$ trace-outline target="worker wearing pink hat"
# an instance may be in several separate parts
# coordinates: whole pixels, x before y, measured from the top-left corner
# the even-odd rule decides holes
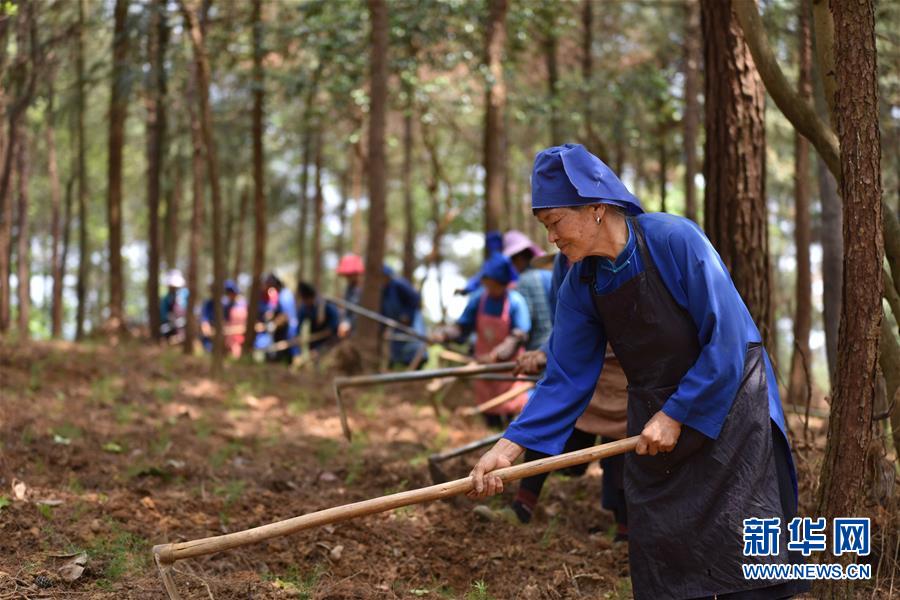
[[[344,300],[350,303],[359,304],[361,299],[361,279],[364,272],[364,264],[362,258],[358,255],[352,253],[348,253],[341,257],[336,270],[337,275],[345,278],[348,283],[343,296]],[[348,311],[342,309],[341,314],[340,323],[338,327],[338,336],[342,338],[347,337],[352,330],[355,324],[355,315]]]

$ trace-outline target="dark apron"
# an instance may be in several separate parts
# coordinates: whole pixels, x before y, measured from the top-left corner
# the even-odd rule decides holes
[[[685,425],[673,451],[654,456],[629,454],[625,457],[625,490],[629,523],[629,560],[635,599],[687,599],[714,596],[777,585],[778,581],[744,580],[741,563],[787,563],[786,535],[781,535],[780,556],[743,557],[743,518],[780,517],[785,524],[779,489],[768,406],[766,371],[761,345],[752,343],[747,350],[741,384],[718,439],[713,440]],[[593,301],[610,343],[628,379],[627,435],[639,435],[650,418],[659,411],[700,355],[697,329],[689,313],[674,301],[650,257],[638,221],[630,219],[645,270],[607,295],[596,293],[596,259],[588,259],[585,280],[590,279]],[[761,597],[784,597],[780,594]]]

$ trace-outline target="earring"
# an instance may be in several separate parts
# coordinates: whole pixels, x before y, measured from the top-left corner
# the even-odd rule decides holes
[[[599,225],[601,222],[601,217],[597,216],[599,217],[596,217],[596,223]]]

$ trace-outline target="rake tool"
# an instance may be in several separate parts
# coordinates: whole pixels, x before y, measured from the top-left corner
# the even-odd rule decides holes
[[[405,324],[358,305],[336,297],[328,296],[324,296],[325,300],[334,304],[341,308],[351,311],[375,321],[427,344],[430,343],[428,337]]]
[[[469,492],[475,487],[471,476],[465,478],[322,510],[242,531],[178,543],[159,544],[153,547],[153,554],[164,586],[170,600],[181,600],[172,575],[172,564],[179,560],[216,553],[323,525],[337,523],[410,505],[452,497]],[[500,477],[504,484],[535,475],[569,467],[632,451],[636,447],[639,435],[625,439],[497,470],[492,473]]]
[[[333,384],[336,402],[340,417],[343,433],[349,441],[352,437],[346,411],[341,395],[343,388],[392,383],[402,383],[448,377],[469,377],[482,374],[506,372],[511,370],[516,366],[516,362],[506,362],[483,365],[474,364],[465,366],[421,371],[367,375],[344,377],[340,376],[334,378]]]

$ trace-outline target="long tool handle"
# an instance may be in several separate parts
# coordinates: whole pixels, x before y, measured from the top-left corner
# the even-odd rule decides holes
[[[527,385],[516,387],[515,386],[499,395],[476,406],[467,408],[460,412],[465,416],[470,416],[483,413],[491,409],[501,405],[516,397],[520,394],[529,391],[535,387],[534,383],[529,382]]]
[[[336,388],[340,389],[373,384],[407,382],[446,377],[467,377],[479,374],[505,372],[515,368],[516,362],[506,362],[481,365],[475,364],[459,367],[452,367],[440,369],[393,373],[362,375],[346,377],[335,377],[333,381]]]
[[[474,488],[471,476],[444,483],[322,510],[238,532],[179,543],[162,544],[152,547],[158,564],[166,565],[182,559],[211,554],[316,527],[382,512],[414,504],[442,499],[466,493]],[[493,472],[505,483],[540,474],[632,451],[636,446],[639,435],[625,439],[505,468]]]
[[[423,342],[430,343],[427,336],[400,322],[382,315],[358,305],[336,297],[330,296],[324,296],[325,300],[345,309],[363,316],[396,330],[402,332]]]

